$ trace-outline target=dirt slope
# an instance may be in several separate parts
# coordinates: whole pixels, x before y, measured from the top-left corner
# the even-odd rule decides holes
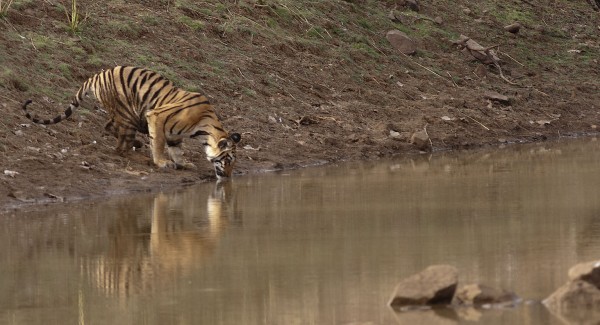
[[[5,210],[24,204],[61,201],[135,191],[154,190],[214,179],[211,167],[196,143],[186,141],[187,157],[199,167],[195,170],[158,170],[151,165],[147,146],[122,158],[114,152],[115,139],[102,130],[107,116],[90,104],[59,125],[45,127],[30,124],[19,109],[25,99],[35,99],[30,110],[41,117],[51,117],[64,109],[80,85],[92,74],[116,65],[135,65],[157,70],[183,88],[208,94],[229,131],[242,133],[237,173],[282,169],[345,160],[367,159],[419,152],[409,141],[413,132],[426,129],[433,151],[544,140],[563,136],[595,133],[600,106],[600,14],[590,2],[561,0],[523,1],[420,1],[417,9],[406,1],[374,1],[242,0],[234,1],[148,0],[76,1],[83,21],[76,30],[68,25],[70,1],[46,0],[16,0],[0,20],[0,138],[0,184],[0,206]],[[505,79],[494,65],[485,65],[464,53],[453,43],[462,34],[496,51]],[[404,32],[416,42],[418,52],[409,56],[400,54],[385,38],[387,31],[396,29]],[[505,31],[503,27],[517,21],[523,26],[516,35]],[[508,97],[508,103],[485,98],[490,91]]]

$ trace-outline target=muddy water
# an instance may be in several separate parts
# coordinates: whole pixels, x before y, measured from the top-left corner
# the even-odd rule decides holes
[[[410,324],[458,324],[476,320],[488,324],[560,324],[558,319],[537,303],[566,281],[566,271],[575,263],[599,258],[600,246],[600,142],[588,140],[506,148],[488,152],[453,153],[361,164],[356,163],[257,176],[239,177],[226,185],[202,184],[181,191],[48,208],[41,211],[0,216],[0,324]],[[479,282],[510,289],[531,302],[509,310],[466,311],[446,318],[433,313],[396,314],[385,305],[397,281],[432,264],[447,263],[460,268],[462,282]]]

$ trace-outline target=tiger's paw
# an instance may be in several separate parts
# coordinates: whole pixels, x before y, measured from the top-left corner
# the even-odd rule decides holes
[[[196,168],[195,164],[188,162],[184,162],[182,163],[176,163],[176,169],[194,169]]]
[[[155,163],[157,167],[162,168],[171,168],[176,169],[177,167],[177,166],[173,161],[167,160],[161,160],[157,162],[155,162]]]

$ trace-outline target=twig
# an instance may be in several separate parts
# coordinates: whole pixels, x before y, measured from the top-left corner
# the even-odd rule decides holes
[[[253,82],[255,81],[252,80],[247,78],[242,72],[239,67],[237,69],[241,76],[248,81]]]
[[[423,129],[424,129],[424,131],[429,141],[432,152],[433,150],[433,146],[431,138],[428,133],[426,127],[427,129],[428,124],[426,123]]]
[[[491,130],[483,124],[472,117],[467,115],[463,114],[464,115],[472,120],[481,126],[488,131]]]
[[[536,88],[532,86],[528,86],[531,88],[535,91],[536,91],[545,96],[549,97],[549,95],[548,94],[544,92],[539,90]]]
[[[423,68],[428,71],[437,76],[447,81],[448,81],[447,79],[429,68],[424,66],[417,62],[412,59],[412,58],[405,54],[401,52],[399,52],[407,58],[412,62]]]
[[[505,77],[502,70],[500,66],[497,62],[492,63],[494,64],[499,71],[500,77],[508,83],[512,85],[518,85],[518,84],[511,81]]]
[[[506,56],[518,64],[524,67],[525,67],[525,65],[521,63],[512,57],[508,54],[504,52],[498,51],[500,53]]]
[[[34,50],[38,51],[38,50],[34,43],[32,38],[30,38],[31,45],[33,46]]]
[[[382,55],[387,56],[383,51],[376,46],[374,40],[370,37],[369,36],[370,45],[373,47],[382,54]]]
[[[453,79],[452,75],[447,71],[445,72],[449,75],[450,79],[455,87],[459,87],[458,86]]]
[[[467,115],[459,110],[458,111],[459,113],[464,116],[470,119],[484,128],[485,130],[490,131],[490,129],[486,126],[472,117],[468,115]]]

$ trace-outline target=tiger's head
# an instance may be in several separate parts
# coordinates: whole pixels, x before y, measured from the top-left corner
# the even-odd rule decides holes
[[[217,150],[214,150],[216,154],[214,155],[208,155],[208,160],[213,163],[216,175],[219,180],[221,179],[230,177],[232,173],[236,158],[236,145],[241,139],[241,135],[238,133],[233,133],[228,136],[220,139],[217,143]]]

